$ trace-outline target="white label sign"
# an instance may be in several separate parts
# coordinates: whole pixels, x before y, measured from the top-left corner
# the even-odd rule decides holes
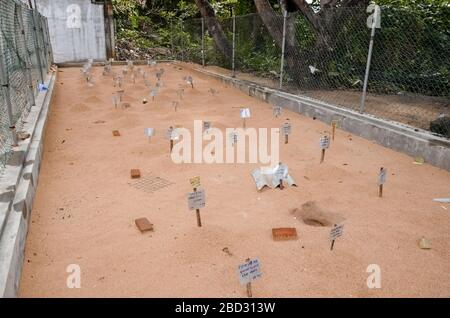
[[[383,184],[387,181],[386,180],[387,169],[383,168],[380,171],[378,181],[379,185],[385,185]]]
[[[260,264],[258,260],[259,259],[254,259],[240,265],[239,264],[238,271],[240,283],[241,285],[245,285],[250,282],[259,278],[262,276],[260,269]]]
[[[204,190],[198,190],[200,191],[192,192],[188,193],[188,204],[189,210],[193,210],[200,209],[205,207],[205,194]]]
[[[291,125],[291,124],[287,122],[287,124],[286,122],[283,126],[283,129],[284,135],[290,135],[292,130]]]
[[[179,138],[179,134],[177,130],[178,129],[170,128],[166,131],[166,139],[173,140],[178,140]]]
[[[238,133],[236,132],[231,132],[229,135],[230,140],[232,145],[236,144],[238,141]]]
[[[250,118],[251,116],[250,109],[248,108],[242,108],[244,109],[240,109],[240,117],[243,118]]]
[[[158,92],[156,89],[153,89],[151,92],[151,96],[154,97],[156,97]]]
[[[154,128],[145,128],[145,134],[147,137],[151,137],[154,136],[155,132]]]
[[[203,129],[205,130],[209,130],[211,127],[211,122],[203,122]]]
[[[278,117],[281,116],[282,112],[282,108],[279,106],[273,106],[273,115],[274,117]]]
[[[330,234],[330,238],[331,240],[335,240],[339,237],[343,235],[343,232],[344,224],[342,224],[337,226],[336,226],[331,229]]]
[[[320,138],[320,147],[323,151],[323,149],[328,149],[330,144],[330,141],[328,136],[324,136]]]
[[[286,178],[288,174],[288,169],[287,165],[283,164],[282,164],[278,166],[277,170],[276,170],[274,175],[275,175],[276,180],[281,180]]]

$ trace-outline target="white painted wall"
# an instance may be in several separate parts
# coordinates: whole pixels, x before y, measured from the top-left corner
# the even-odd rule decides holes
[[[90,58],[97,60],[106,60],[106,55],[104,21],[103,5],[98,5],[92,4],[90,0],[35,0],[36,6],[40,13],[48,18],[49,30],[51,42],[53,50],[54,59],[55,63],[84,61]]]

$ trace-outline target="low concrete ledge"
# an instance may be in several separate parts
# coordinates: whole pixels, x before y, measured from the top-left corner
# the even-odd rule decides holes
[[[297,113],[310,117],[314,117],[330,125],[332,120],[339,120],[341,129],[353,134],[376,142],[381,145],[412,156],[422,156],[426,162],[437,167],[450,171],[450,140],[443,137],[437,136],[427,131],[399,123],[378,118],[368,114],[361,114],[352,110],[339,107],[310,98],[296,95],[265,87],[251,82],[212,72],[207,70],[183,63],[174,62],[182,67],[189,67],[194,71],[217,79],[227,84],[235,87],[248,94],[269,103],[278,105]]]
[[[6,167],[5,172],[0,181],[0,297],[15,297],[18,289],[22,270],[25,244],[34,197],[37,186],[42,155],[43,142],[49,107],[51,101],[56,73],[48,76],[46,82],[48,90],[39,93],[36,99],[36,105],[32,107],[22,130],[30,134],[30,138],[19,142],[18,146],[13,148],[14,152]]]

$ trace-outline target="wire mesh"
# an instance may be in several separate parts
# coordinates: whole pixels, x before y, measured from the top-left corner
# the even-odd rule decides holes
[[[381,9],[381,26],[375,30],[373,51],[369,52],[372,26],[367,8],[343,7],[324,9],[314,13],[314,18],[307,17],[300,12],[289,12],[285,20],[280,12],[258,13],[235,17],[234,64],[232,58],[233,54],[227,54],[224,44],[233,47],[233,18],[205,20],[203,41],[205,50],[205,64],[215,71],[230,75],[235,64],[235,77],[274,88],[282,90],[328,104],[361,112],[364,98],[364,112],[380,118],[431,131],[441,136],[450,138],[450,40],[450,33],[447,16],[450,12],[450,8],[441,8],[443,13],[438,19],[436,12],[424,10],[419,12],[384,5]],[[176,58],[200,64],[202,60],[201,54],[202,32],[200,19],[184,20],[179,28],[183,43],[174,47]],[[363,98],[364,77],[368,70],[367,95]],[[370,52],[371,60],[369,71],[366,67]],[[445,21],[440,24],[435,21]]]
[[[43,25],[47,23],[46,18],[35,11],[31,10],[21,2],[12,0],[1,0],[0,5],[0,78],[1,83],[0,98],[0,173],[1,175],[10,156],[14,140],[13,133],[22,130],[24,122],[34,102],[34,98],[37,93],[38,84],[41,80],[40,73],[46,74],[50,66],[52,58],[51,51],[47,51],[44,59],[39,59],[37,52],[46,42],[51,48],[48,32],[44,31]],[[36,29],[33,26],[32,14],[40,21]]]

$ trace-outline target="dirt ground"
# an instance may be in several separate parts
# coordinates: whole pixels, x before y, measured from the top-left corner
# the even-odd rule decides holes
[[[438,118],[439,114],[445,114],[450,116],[450,99],[443,97],[433,97],[407,93],[401,94],[377,94],[369,92],[366,98],[365,112],[367,113],[386,120],[390,120],[426,130],[430,130],[430,122]],[[313,98],[323,102],[354,110],[359,112],[361,101],[361,91],[353,90],[300,90],[297,86],[284,84],[283,89],[288,92]],[[235,77],[253,82],[273,88],[278,88],[280,82],[266,78],[258,77],[248,73],[237,72]],[[222,74],[229,75],[231,71],[226,69],[215,66],[207,66],[206,68],[211,71]]]
[[[246,297],[246,288],[239,284],[237,268],[247,258],[259,258],[263,277],[253,282],[253,297],[450,297],[450,205],[431,201],[450,194],[450,173],[428,165],[413,165],[414,159],[340,130],[326,153],[325,162],[320,164],[319,138],[329,125],[285,110],[280,118],[273,118],[271,106],[219,82],[168,64],[162,64],[164,85],[153,102],[141,78],[134,84],[126,82],[124,100],[130,104],[129,108],[113,108],[112,97],[115,90],[111,76],[102,76],[102,68],[94,68],[94,87],[87,87],[78,68],[64,68],[59,70],[46,133],[44,157],[27,242],[19,295],[27,297]],[[246,127],[280,127],[288,117],[293,127],[289,144],[280,143],[280,155],[299,187],[268,189],[258,193],[250,173],[258,164],[174,164],[169,157],[169,142],[163,135],[169,126],[180,125],[192,129],[194,119],[211,121],[214,127],[242,127],[238,107],[249,107],[253,114]],[[188,210],[186,194],[192,190],[188,180],[199,175],[206,194],[206,207],[201,210],[203,227],[197,227],[195,212]],[[297,241],[273,241],[271,228],[295,227],[299,236]],[[378,264],[381,270],[381,289],[368,289],[366,281],[370,274],[365,272],[370,264]],[[173,111],[172,102],[177,99],[176,89],[186,75],[193,75],[195,88],[184,84],[185,94],[178,111]],[[66,284],[69,264],[79,265],[81,270],[81,288],[68,288]],[[330,224],[344,219],[344,232],[330,252]],[[139,217],[147,217],[154,226],[154,231],[140,234],[133,221]],[[167,180],[166,186],[151,193],[147,184],[139,188],[139,181],[151,182],[151,176]],[[389,169],[382,199],[377,196],[379,167]],[[154,127],[157,133],[150,142],[144,135],[145,127]],[[418,242],[424,236],[431,244],[433,249],[419,249]],[[141,169],[141,180],[131,180],[129,171],[134,168]],[[120,130],[121,137],[113,137],[112,130]],[[211,87],[219,92],[214,97],[209,91]],[[146,105],[141,102],[144,97],[150,100]],[[151,81],[154,86],[155,76],[152,70]]]

